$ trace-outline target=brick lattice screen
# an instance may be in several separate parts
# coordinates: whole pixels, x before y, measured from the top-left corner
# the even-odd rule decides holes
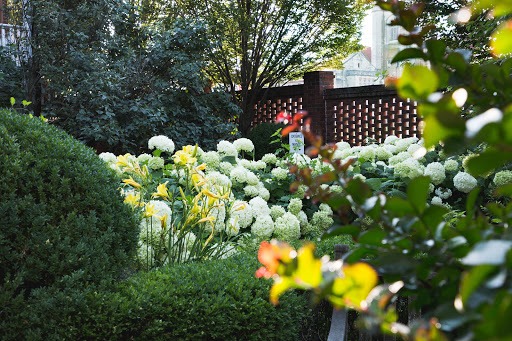
[[[277,114],[284,110],[294,115],[301,110],[308,111],[308,116],[313,120],[312,131],[316,134],[322,136],[327,143],[345,141],[354,146],[363,144],[365,138],[370,137],[381,143],[388,135],[395,135],[399,137],[419,137],[420,133],[419,123],[420,121],[416,113],[416,103],[410,100],[400,98],[395,90],[386,88],[382,85],[378,85],[333,89],[333,79],[332,72],[326,71],[317,72],[305,74],[304,85],[287,86],[268,89],[264,101],[258,102],[254,109],[255,111],[252,126],[265,122],[275,122]]]
[[[269,89],[266,95],[267,100],[259,101],[255,108],[255,113],[252,125],[254,126],[260,123],[267,122],[275,122],[277,116],[281,111],[285,111],[294,115],[299,111],[303,109],[303,99],[304,89],[303,85],[296,85],[292,86],[278,87]]]

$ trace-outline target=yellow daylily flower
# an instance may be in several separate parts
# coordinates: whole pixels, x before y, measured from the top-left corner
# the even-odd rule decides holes
[[[131,193],[125,198],[124,202],[129,204],[130,206],[134,207],[138,207],[140,204],[140,194],[134,195]]]
[[[145,218],[150,217],[156,214],[160,210],[155,210],[154,204],[145,203],[145,211],[143,217]]]
[[[130,185],[134,187],[139,188],[142,186],[134,180],[133,179],[130,175],[129,179],[124,179],[122,180],[125,184]]]
[[[197,159],[193,157],[189,154],[181,150],[179,151],[178,151],[172,156],[175,164],[186,165],[190,165],[194,164],[197,160]]]
[[[216,220],[217,219],[213,216],[211,216],[204,218],[200,219],[197,223],[202,223],[207,222],[214,223],[212,222]]]
[[[217,199],[221,198],[221,196],[210,191],[205,187],[203,187],[201,193],[211,198]]]
[[[128,159],[129,155],[130,156],[132,155],[128,153],[124,155],[120,155],[117,157],[118,163],[117,161],[116,166],[120,166],[129,167],[130,165]]]
[[[168,215],[166,212],[164,215],[160,217],[161,216],[157,216],[157,218],[161,221],[161,225],[162,229],[165,229],[167,225]]]
[[[206,169],[206,163],[205,165],[204,163],[200,165],[194,168],[198,171],[201,171]]]
[[[165,198],[163,199],[169,198],[169,192],[166,186],[168,182],[167,180],[165,183],[163,183],[159,184],[157,188],[157,192],[153,193],[152,196],[153,198],[158,197]]]
[[[233,205],[232,211],[237,211],[244,210],[246,207],[246,202],[240,202],[242,203],[237,203],[234,207]]]

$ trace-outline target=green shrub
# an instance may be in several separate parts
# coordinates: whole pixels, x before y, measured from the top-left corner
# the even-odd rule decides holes
[[[286,126],[285,124],[279,123],[274,123],[266,122],[258,125],[252,128],[247,135],[247,136],[253,143],[255,147],[255,158],[258,160],[262,158],[265,154],[270,153],[274,153],[281,147],[281,143],[275,143],[271,144],[272,141],[276,140],[276,136],[271,137],[277,130]]]
[[[206,261],[202,263],[189,263],[160,268],[147,273],[140,273],[121,283],[116,288],[116,292],[96,292],[86,289],[82,295],[74,295],[72,291],[66,294],[53,296],[47,292],[38,292],[37,298],[41,301],[49,301],[60,302],[65,308],[65,312],[55,308],[57,304],[50,304],[50,310],[42,304],[37,304],[38,312],[27,317],[37,328],[38,335],[53,339],[132,340],[297,340],[300,330],[301,321],[307,310],[307,301],[305,295],[294,293],[285,294],[276,308],[269,301],[270,280],[258,279],[254,274],[259,265],[254,255],[243,254],[227,259]]]
[[[0,148],[2,155],[0,159],[0,240],[0,303],[3,307],[0,311],[0,335],[8,327],[7,315],[15,315],[8,304],[23,303],[21,297],[28,298],[33,290],[39,288],[56,288],[94,286],[117,277],[131,264],[136,248],[138,233],[138,222],[128,205],[124,204],[118,190],[118,181],[111,170],[106,168],[103,161],[96,156],[94,152],[62,131],[37,119],[6,110],[0,110]]]

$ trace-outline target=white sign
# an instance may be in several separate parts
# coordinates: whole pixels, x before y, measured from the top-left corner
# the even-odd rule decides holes
[[[304,144],[305,146],[304,140],[304,136],[302,132],[290,132],[289,134],[289,138],[290,152],[293,153],[304,154]]]

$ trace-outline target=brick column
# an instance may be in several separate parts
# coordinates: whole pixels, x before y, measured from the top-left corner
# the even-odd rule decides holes
[[[311,128],[313,133],[325,139],[326,135],[326,120],[325,113],[324,90],[334,88],[334,73],[331,71],[315,71],[313,72],[304,73],[304,85],[303,110],[308,112],[308,118],[311,118]]]

